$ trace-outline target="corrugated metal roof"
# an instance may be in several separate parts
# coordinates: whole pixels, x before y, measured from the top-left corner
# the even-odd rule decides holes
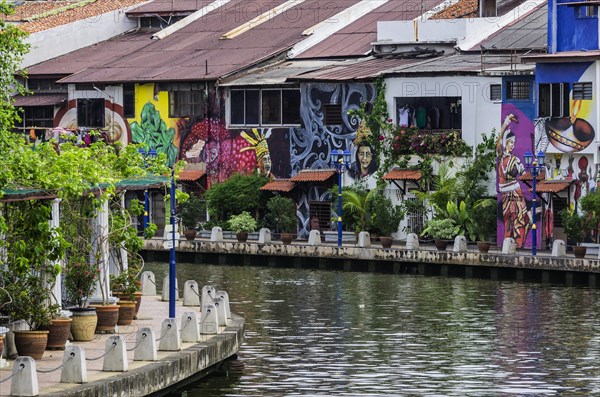
[[[423,173],[419,170],[392,170],[383,176],[383,179],[391,181],[398,180],[413,180],[417,181],[421,179]]]
[[[239,75],[235,75],[221,82],[219,86],[240,86],[263,85],[272,85],[289,83],[288,80],[292,78],[297,77],[310,72],[320,70],[325,67],[343,62],[344,61],[326,60],[298,60],[300,61],[293,60],[291,61],[286,61],[270,66],[257,69],[252,69]]]
[[[558,180],[560,181],[542,181],[536,184],[536,193],[557,193],[563,190],[568,188],[573,182],[572,180],[568,181]]]
[[[207,174],[206,173],[206,172],[202,170],[192,169],[184,169],[179,173],[178,180],[180,181],[184,181],[193,182],[198,180]]]
[[[162,15],[179,15],[191,13],[207,5],[209,2],[200,2],[197,0],[154,0],[128,11],[127,16],[155,15],[157,14]]]
[[[340,57],[361,56],[369,53],[371,49],[371,43],[376,41],[377,37],[377,21],[386,21],[411,20],[431,9],[442,2],[442,0],[425,0],[417,2],[410,0],[393,0],[368,13],[303,53],[299,54],[298,58]]]
[[[521,60],[528,62],[536,62],[540,63],[549,62],[563,62],[571,60],[585,61],[594,60],[600,59],[600,50],[591,50],[589,51],[576,51],[562,52],[550,54],[534,55],[523,56]]]
[[[481,45],[486,49],[502,50],[500,49],[520,49],[543,48],[547,47],[547,19],[548,17],[547,4],[543,3],[522,16],[516,21],[493,34],[478,45],[469,50],[479,50]]]
[[[40,94],[27,96],[17,96],[13,97],[15,107],[38,106],[48,106],[61,104],[67,100],[67,93],[63,94],[50,94],[44,95]]]
[[[259,190],[266,191],[272,191],[289,192],[294,189],[295,183],[290,181],[289,179],[276,179],[269,182],[262,186]]]
[[[30,68],[28,74],[62,74],[68,69],[72,74],[76,71],[82,71],[60,82],[78,83],[103,82],[213,80],[230,74],[285,51],[302,38],[301,32],[330,16],[327,5],[317,0],[308,0],[260,25],[230,40],[219,40],[220,35],[242,24],[239,13],[240,7],[251,7],[248,1],[238,0],[228,3],[229,8],[223,12],[212,12],[161,40],[150,41],[147,35],[148,43],[140,43],[140,36],[128,36],[99,44],[94,52],[87,48]],[[77,69],[73,67],[60,65],[76,62],[93,53],[96,63],[87,62],[85,67]],[[340,9],[355,4],[360,0],[340,0],[335,3]],[[266,5],[273,7],[273,2],[263,1],[252,2],[264,6],[261,11],[266,10]],[[122,51],[129,41],[134,40],[133,51]],[[113,56],[117,48],[120,56]]]
[[[421,62],[424,60],[396,58],[375,58],[371,57],[369,58],[348,60],[332,66],[323,68],[294,77],[296,80],[333,81],[359,80],[364,79],[369,80],[383,74],[388,70]]]
[[[336,174],[336,170],[301,170],[294,176],[289,181],[296,182],[324,182]]]

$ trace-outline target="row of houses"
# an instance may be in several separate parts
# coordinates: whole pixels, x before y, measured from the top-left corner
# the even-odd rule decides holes
[[[32,9],[15,14],[12,21],[31,31],[32,52],[24,62],[29,74],[25,83],[34,95],[15,98],[15,104],[23,108],[22,130],[103,130],[106,140],[125,143],[136,142],[167,154],[170,162],[185,158],[190,168],[181,177],[202,190],[238,172],[258,172],[273,179],[265,188],[296,195],[301,235],[309,232],[311,216],[317,216],[323,228],[330,223],[329,187],[336,181],[328,160],[335,149],[351,150],[354,166],[345,174],[345,185],[359,179],[374,187],[375,178],[368,166],[360,168],[359,149],[354,143],[360,120],[348,112],[376,99],[376,79],[383,78],[388,111],[394,125],[411,125],[430,135],[457,132],[468,145],[479,144],[482,133],[501,133],[496,190],[499,204],[498,243],[506,236],[514,236],[521,247],[530,245],[531,176],[521,170],[525,151],[546,153],[548,169],[538,187],[543,217],[537,232],[540,245],[563,235],[556,213],[596,188],[598,173],[598,138],[595,134],[600,108],[595,96],[600,81],[597,2],[554,0],[407,1],[401,0],[337,0],[333,3],[313,0],[267,1],[217,0],[213,2],[155,0],[141,3],[98,0],[55,12],[24,3]],[[397,200],[410,198],[405,185],[419,180],[415,173],[396,173],[386,179],[391,182],[385,193]],[[84,18],[53,23],[58,26],[30,28],[30,24],[63,15],[75,9]],[[160,225],[161,200],[154,200],[154,212]],[[378,153],[368,153],[375,164]],[[92,5],[100,11],[86,11]]]

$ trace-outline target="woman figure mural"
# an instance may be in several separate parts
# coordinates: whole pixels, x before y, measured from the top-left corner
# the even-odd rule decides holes
[[[250,150],[254,150],[256,154],[257,168],[259,175],[266,177],[271,177],[272,167],[272,163],[268,146],[267,139],[270,135],[271,131],[269,130],[263,136],[262,132],[255,128],[252,128],[252,135],[242,131],[240,135],[249,143],[253,146],[241,148],[240,152]]]
[[[523,174],[524,168],[519,158],[512,153],[514,149],[516,138],[514,133],[508,128],[512,122],[518,123],[517,117],[510,113],[504,120],[496,145],[498,160],[498,167],[497,167],[499,191],[501,194],[502,211],[504,224],[504,238],[509,237],[513,237],[518,248],[522,248],[524,244],[530,225],[529,217],[526,202],[520,187],[517,177]]]
[[[367,139],[371,136],[371,132],[362,121],[357,131],[354,142],[356,150],[355,161],[349,172],[351,177],[358,179],[366,177],[377,171],[377,165],[372,147]]]

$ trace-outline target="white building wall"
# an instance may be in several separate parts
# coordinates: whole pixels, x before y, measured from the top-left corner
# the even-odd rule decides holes
[[[90,18],[78,21],[54,28],[31,34],[25,41],[31,45],[30,51],[25,57],[22,63],[23,68],[57,57],[114,37],[137,27],[137,19],[131,19],[126,17],[125,12],[133,7],[117,10]]]

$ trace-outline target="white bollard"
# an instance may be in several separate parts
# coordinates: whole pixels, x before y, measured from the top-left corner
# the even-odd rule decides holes
[[[80,346],[69,345],[71,346],[66,347],[63,357],[63,365],[60,383],[87,383],[87,369],[85,357],[85,350]]]
[[[219,332],[218,318],[217,313],[217,309],[214,304],[208,304],[203,306],[200,323],[200,330],[201,334],[218,334]]]
[[[162,301],[169,301],[170,278],[169,276],[170,275],[166,275],[163,280]],[[178,280],[176,278],[175,281],[175,294],[176,300],[179,300],[178,284]]]
[[[142,287],[142,291],[143,295],[157,295],[156,290],[156,279],[154,273],[150,271],[144,271],[141,276]]]
[[[178,325],[176,319],[164,319],[161,326],[161,334],[159,342],[159,351],[177,351],[181,350],[181,339]]]
[[[13,365],[10,396],[39,396],[39,389],[36,369],[35,360],[28,356],[20,356],[15,359]]]
[[[221,297],[215,297],[213,300],[215,306],[217,310],[217,314],[218,324],[220,326],[227,326],[227,317],[225,309],[225,305]]]
[[[183,306],[200,306],[200,300],[198,284],[195,280],[187,280],[184,285],[183,302]]]
[[[216,291],[216,296],[222,299],[225,306],[225,309],[226,317],[228,320],[232,318],[231,315],[230,305],[228,293],[225,291]]]
[[[113,335],[108,338],[105,343],[105,349],[106,355],[104,356],[103,367],[103,371],[112,372],[124,372],[128,370],[128,364],[126,346],[123,336],[117,335]]]
[[[415,233],[409,233],[407,236],[406,245],[406,249],[409,250],[419,250],[420,246],[419,245],[419,239],[417,234]]]
[[[198,318],[196,312],[190,311],[183,314],[181,322],[181,338],[182,342],[188,342],[195,343],[200,341],[200,334]]]
[[[202,307],[207,304],[211,304],[213,300],[213,299],[216,295],[216,290],[214,286],[210,285],[206,285],[202,287],[201,296],[201,305]]]
[[[316,245],[320,245],[321,243],[321,235],[319,230],[311,230],[309,234],[308,243],[308,245],[314,246]]]
[[[466,237],[464,236],[458,235],[460,236],[456,236],[454,241],[453,252],[466,252],[467,250],[467,244]]]
[[[516,254],[516,243],[514,239],[515,238],[508,237],[504,239],[502,247],[502,254],[505,255],[511,255]]]
[[[137,332],[136,339],[136,346],[134,350],[134,361],[157,361],[157,349],[154,331],[149,327],[143,327]]]
[[[359,233],[358,238],[358,247],[366,248],[371,247],[371,241],[369,232],[367,232],[363,231]]]
[[[261,228],[259,232],[259,238],[258,243],[260,244],[264,244],[271,243],[271,233],[269,229],[267,228]]]
[[[214,226],[211,231],[211,235],[210,240],[212,242],[222,242],[223,240],[223,235],[222,228],[218,226]]]
[[[566,245],[564,241],[559,239],[553,241],[553,243],[551,256],[553,257],[566,256]]]

